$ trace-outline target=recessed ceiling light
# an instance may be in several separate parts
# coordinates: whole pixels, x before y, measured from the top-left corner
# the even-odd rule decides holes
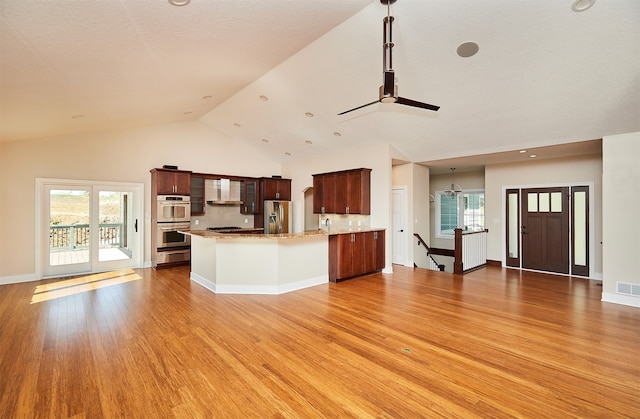
[[[575,12],[582,12],[590,8],[594,5],[596,0],[575,0],[571,7],[571,9]]]
[[[270,99],[267,96],[261,95],[259,96],[260,100],[264,101],[268,101]]]
[[[536,154],[532,154],[528,156],[531,158],[535,158],[538,156]]]
[[[308,140],[307,141],[306,139],[305,144],[309,145],[313,144],[312,141]]]
[[[241,126],[241,124],[240,124],[236,122],[237,123],[232,124],[237,128],[240,128]]]
[[[479,51],[479,46],[477,43],[473,42],[465,42],[458,46],[457,50],[457,54],[461,57],[466,58],[473,56]]]
[[[336,137],[340,137],[342,134],[341,133],[336,131],[337,132],[333,132],[333,135]]]
[[[84,117],[84,115],[80,114],[75,114],[77,115],[72,115],[71,118],[75,119],[79,119]]]
[[[170,4],[174,5],[175,6],[184,6],[189,4],[191,0],[168,0]]]
[[[314,114],[310,112],[306,112],[305,115],[306,116],[312,118],[310,117],[314,117]]]
[[[526,153],[528,151],[526,150],[520,150],[519,153],[522,154]]]
[[[263,143],[267,143],[270,141],[268,139],[264,138],[261,140]]]
[[[285,152],[284,154],[288,156],[292,156],[293,155],[289,152]]]

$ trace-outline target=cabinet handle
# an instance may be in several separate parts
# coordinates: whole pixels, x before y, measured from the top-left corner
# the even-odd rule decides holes
[[[376,232],[378,231],[374,232],[374,239],[376,239],[377,241],[378,237],[378,232]]]
[[[347,206],[346,209],[346,213],[349,214],[349,206]]]

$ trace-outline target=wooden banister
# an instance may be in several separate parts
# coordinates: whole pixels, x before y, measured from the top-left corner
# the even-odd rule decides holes
[[[430,247],[427,244],[421,237],[418,233],[414,233],[414,235],[418,240],[418,247],[421,243],[424,246],[427,251],[427,255],[436,266],[438,266],[438,270],[443,271],[444,271],[444,265],[442,264],[438,264],[432,256]]]

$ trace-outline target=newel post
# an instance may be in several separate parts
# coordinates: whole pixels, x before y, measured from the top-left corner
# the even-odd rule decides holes
[[[454,274],[463,274],[462,246],[462,229],[457,227],[454,231],[454,267],[453,265]]]

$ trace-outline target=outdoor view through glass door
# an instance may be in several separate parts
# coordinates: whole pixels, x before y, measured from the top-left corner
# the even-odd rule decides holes
[[[139,225],[139,204],[135,188],[113,185],[71,185],[70,184],[45,184],[41,189],[42,199],[42,218],[40,224],[43,237],[41,245],[42,275],[46,277],[61,276],[92,272],[99,272],[140,266],[141,259]]]

